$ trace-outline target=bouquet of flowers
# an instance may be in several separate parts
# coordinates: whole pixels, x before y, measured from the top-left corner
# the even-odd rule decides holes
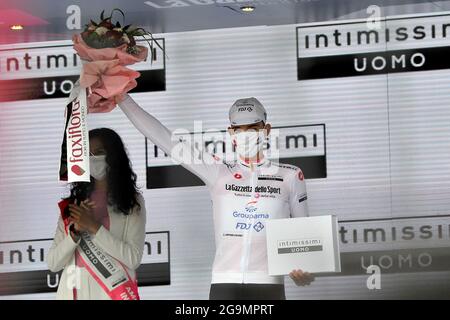
[[[143,29],[134,27],[130,25],[123,26],[118,22],[113,23],[112,16],[114,12],[120,12],[125,20],[125,14],[120,9],[114,9],[108,17],[104,17],[104,10],[100,16],[100,22],[95,22],[91,20],[82,33],[74,35],[72,39],[74,48],[82,60],[83,66],[80,77],[71,93],[65,112],[65,121],[63,141],[61,145],[59,176],[59,181],[78,182],[90,182],[89,155],[89,142],[86,118],[87,113],[108,112],[115,108],[115,106],[125,98],[125,94],[137,86],[136,80],[141,74],[127,67],[132,64],[146,60],[148,55],[148,48],[137,44],[134,37],[139,36],[145,38],[153,55],[153,41],[164,51],[150,33]]]
[[[80,79],[80,84],[82,88],[89,88],[88,102],[89,112],[106,112],[110,111],[123,99],[125,94],[137,86],[136,78],[140,77],[140,73],[126,67],[127,66],[147,59],[148,53],[147,47],[138,45],[133,37],[138,36],[145,37],[153,53],[153,41],[162,49],[158,43],[149,32],[142,28],[138,28],[131,25],[122,26],[118,21],[113,24],[112,17],[114,12],[120,12],[125,20],[125,14],[119,9],[114,9],[108,17],[104,17],[104,10],[100,16],[100,22],[96,22],[92,20],[86,25],[84,31],[80,34],[73,35],[73,41],[74,47],[83,62],[83,67]],[[150,42],[146,37],[150,36]]]

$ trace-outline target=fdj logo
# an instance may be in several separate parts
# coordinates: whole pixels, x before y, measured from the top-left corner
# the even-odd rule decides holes
[[[246,111],[251,112],[253,110],[251,106],[243,106],[245,107],[240,107],[238,108],[238,112],[242,112]]]
[[[260,232],[263,228],[264,230],[264,225],[260,222],[257,223],[252,227],[256,230],[254,231]]]
[[[236,229],[242,230],[246,230],[250,229],[251,225],[251,224],[244,223],[238,222],[236,225]]]
[[[251,228],[252,224],[250,223],[246,223],[238,222],[236,225],[236,229],[241,230],[248,230]],[[257,222],[253,227],[254,230],[258,232],[259,232],[264,229],[264,225],[260,222]]]

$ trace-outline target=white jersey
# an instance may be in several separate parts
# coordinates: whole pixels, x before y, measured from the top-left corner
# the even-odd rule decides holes
[[[303,217],[308,215],[306,187],[302,171],[295,166],[275,163],[269,160],[263,160],[251,167],[246,163],[242,161],[225,162],[208,153],[199,151],[191,146],[188,142],[180,142],[172,141],[172,133],[155,118],[141,108],[129,96],[119,105],[138,130],[165,152],[173,157],[173,147],[182,148],[184,154],[201,159],[212,160],[193,164],[181,161],[181,165],[195,174],[204,181],[210,193],[212,200],[215,234],[216,252],[213,266],[212,283],[283,283],[284,276],[268,276],[268,270],[266,240],[266,220],[293,217]]]

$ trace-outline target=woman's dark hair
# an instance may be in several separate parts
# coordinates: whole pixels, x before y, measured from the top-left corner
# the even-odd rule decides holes
[[[108,202],[126,215],[130,213],[130,211],[135,205],[139,206],[137,198],[139,191],[136,185],[137,176],[133,171],[125,148],[121,138],[116,132],[108,128],[98,128],[89,131],[89,139],[98,138],[103,145],[106,152],[106,161],[107,165],[106,176],[108,187]],[[79,202],[89,198],[94,188],[95,179],[91,176],[91,182],[76,182],[71,184],[70,196],[67,198]]]

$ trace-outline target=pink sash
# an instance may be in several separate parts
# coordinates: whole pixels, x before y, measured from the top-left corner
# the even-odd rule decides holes
[[[140,300],[138,290],[137,281],[132,279],[127,271],[126,267],[119,261],[106,253],[93,242],[89,233],[83,232],[81,235],[81,239],[76,251],[80,262],[97,282],[108,296],[113,300]],[[68,219],[67,211],[69,200],[63,200],[58,203],[64,224],[66,234],[69,234],[69,228],[70,222]]]

